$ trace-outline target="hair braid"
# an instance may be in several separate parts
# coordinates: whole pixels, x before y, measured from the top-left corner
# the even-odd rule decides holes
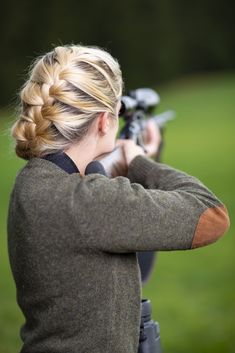
[[[123,84],[120,69],[118,63],[110,54],[99,48],[72,45],[57,47],[52,51],[37,59],[31,69],[28,80],[22,88],[20,96],[21,101],[19,118],[12,127],[12,135],[16,141],[16,154],[25,159],[65,149],[73,143],[81,140],[86,134],[93,121],[100,112],[107,111],[114,115],[117,102],[121,95]]]

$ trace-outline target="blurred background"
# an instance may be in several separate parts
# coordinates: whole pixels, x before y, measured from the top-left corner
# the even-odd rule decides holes
[[[234,2],[225,0],[217,4],[210,0],[199,0],[195,2],[167,0],[86,1],[49,1],[9,0],[2,5],[0,15],[1,39],[0,71],[0,161],[1,165],[0,184],[0,353],[15,353],[20,351],[21,343],[18,330],[25,320],[17,306],[15,287],[8,261],[7,248],[6,221],[9,197],[17,171],[26,163],[14,156],[14,147],[8,131],[14,121],[18,90],[25,80],[28,68],[34,58],[61,44],[72,44],[97,45],[107,50],[118,59],[122,69],[126,90],[141,87],[155,88],[162,98],[157,112],[170,108],[176,111],[176,119],[168,124],[165,133],[165,146],[161,160],[201,179],[228,206],[231,222],[230,231],[214,245],[191,251],[159,252],[153,273],[142,294],[151,300],[153,308],[153,318],[160,323],[162,345],[164,353],[235,353],[235,305],[234,214],[235,208],[234,193],[235,167],[234,163],[235,141],[235,79]]]

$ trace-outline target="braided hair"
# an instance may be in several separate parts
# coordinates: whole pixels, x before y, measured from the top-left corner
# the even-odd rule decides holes
[[[15,151],[18,156],[26,160],[35,157],[64,150],[74,143],[82,140],[86,135],[95,118],[102,112],[107,111],[114,117],[117,103],[121,96],[123,87],[122,75],[118,62],[108,53],[101,48],[77,45],[66,46],[59,46],[45,55],[38,58],[33,64],[29,74],[29,78],[25,83],[20,93],[20,109],[18,118],[12,127],[11,132],[16,141]]]

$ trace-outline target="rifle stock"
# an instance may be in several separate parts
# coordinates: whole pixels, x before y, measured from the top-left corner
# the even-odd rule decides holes
[[[126,176],[127,174],[128,169],[124,153],[122,146],[116,146],[112,152],[106,153],[99,156],[95,158],[95,160],[100,162],[103,166],[105,170],[107,175],[109,178],[113,178],[117,176]]]

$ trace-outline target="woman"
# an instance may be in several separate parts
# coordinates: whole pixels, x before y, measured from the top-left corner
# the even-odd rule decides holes
[[[16,142],[16,155],[29,161],[18,173],[9,204],[8,223],[9,257],[16,285],[18,303],[25,317],[25,322],[20,331],[23,342],[22,353],[137,353],[139,337],[141,288],[140,283],[140,274],[136,256],[136,251],[192,249],[212,243],[225,233],[229,226],[229,220],[226,208],[199,180],[173,168],[153,161],[144,153],[142,148],[129,140],[115,142],[123,83],[118,62],[106,52],[98,48],[71,45],[58,47],[35,62],[29,77],[21,92],[21,114],[11,130]],[[97,156],[113,150],[116,144],[120,145],[124,152],[128,169],[127,177],[119,176],[110,179],[99,173],[86,174],[86,168]],[[148,153],[156,152],[160,140],[157,129],[153,138],[149,131]],[[153,152],[153,141],[156,145]]]

